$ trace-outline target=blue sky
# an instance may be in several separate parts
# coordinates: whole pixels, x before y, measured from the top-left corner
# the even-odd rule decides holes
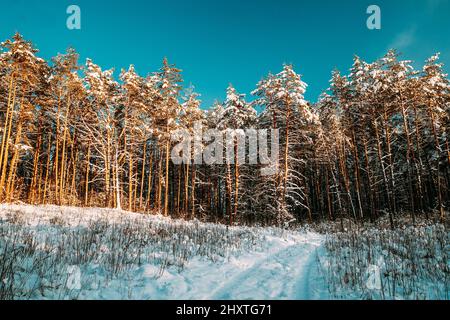
[[[350,68],[354,53],[370,61],[382,56],[390,47],[395,47],[418,66],[429,56],[439,51],[448,73],[450,62],[450,0],[347,0],[343,1],[323,0],[308,1],[294,0],[161,0],[157,1],[131,0],[90,0],[14,0],[2,5],[0,13],[0,39],[5,40],[18,31],[34,43],[40,51],[39,56],[48,59],[72,45],[80,54],[82,63],[88,56],[104,68],[116,67],[116,73],[133,63],[141,76],[157,70],[165,56],[183,70],[185,83],[193,83],[202,97],[204,107],[208,107],[216,99],[223,100],[227,85],[231,83],[241,92],[249,95],[259,80],[269,72],[280,72],[283,63],[291,63],[309,85],[306,97],[315,102],[321,91],[327,88],[332,69],[337,68],[345,72]],[[71,31],[66,28],[66,8],[71,4],[79,5],[82,13],[82,30]],[[374,3],[381,8],[382,30],[368,30],[366,26],[366,8]]]

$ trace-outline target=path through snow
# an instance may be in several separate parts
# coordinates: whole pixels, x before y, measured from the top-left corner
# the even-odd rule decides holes
[[[309,289],[310,271],[316,261],[314,256],[316,249],[320,244],[320,237],[312,235],[304,239],[306,240],[288,246],[279,250],[256,262],[249,267],[239,271],[216,290],[212,294],[209,298],[216,299],[243,299],[241,300],[250,299],[260,300],[269,299],[303,299],[305,300],[313,298]]]
[[[314,275],[316,268],[316,252],[322,242],[322,236],[312,233],[293,233],[288,238],[268,237],[268,249],[261,252],[252,252],[219,264],[208,263],[198,260],[192,261],[181,273],[175,273],[168,270],[161,278],[153,279],[151,269],[144,272],[142,281],[145,285],[142,291],[135,291],[138,297],[145,299],[152,299],[156,297],[164,299],[243,300],[262,300],[266,299],[283,300],[298,300],[319,299],[324,297],[317,283],[310,284],[312,278],[315,283]]]

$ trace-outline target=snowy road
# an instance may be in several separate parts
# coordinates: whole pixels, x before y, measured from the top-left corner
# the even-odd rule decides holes
[[[155,270],[153,266],[142,267],[139,272],[133,276],[136,282],[133,289],[133,297],[139,299],[157,299],[234,300],[262,300],[266,299],[283,300],[302,300],[327,298],[317,281],[316,268],[316,253],[322,242],[322,236],[312,233],[305,234],[299,233],[288,239],[275,237],[267,239],[268,248],[262,252],[253,252],[219,263],[206,263],[200,260],[194,260],[181,272],[176,272],[169,269],[160,278],[154,279]]]
[[[275,252],[236,273],[229,279],[223,285],[213,292],[209,298],[216,299],[253,299],[257,300],[270,299],[309,299],[313,298],[309,289],[310,271],[314,266],[316,249],[320,244],[320,237],[309,237],[308,240],[290,245]]]

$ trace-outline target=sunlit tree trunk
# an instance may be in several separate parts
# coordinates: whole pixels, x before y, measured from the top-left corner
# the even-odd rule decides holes
[[[414,158],[413,150],[412,149],[409,129],[408,124],[408,120],[405,109],[403,103],[402,96],[400,92],[400,104],[402,116],[404,133],[405,134],[407,143],[406,160],[408,182],[409,198],[411,209],[410,207],[411,213],[411,217],[414,225],[415,223],[415,204],[414,206],[415,197],[413,191],[412,181],[411,166],[411,158]]]
[[[165,154],[165,188],[164,207],[164,215],[167,216],[169,215],[168,209],[169,197],[169,167],[170,147],[170,139],[168,139],[166,143]]]
[[[9,142],[11,135],[12,126],[13,120],[13,115],[16,97],[16,89],[14,86],[14,91],[11,103],[7,107],[9,112],[9,116],[5,122],[5,126],[6,130],[4,132],[2,143],[2,162],[1,166],[0,187],[0,201],[4,199],[4,194],[6,191],[4,187],[7,171],[8,160],[9,154]]]
[[[41,171],[39,165],[39,157],[41,152],[42,136],[42,135],[39,131],[38,143],[36,149],[34,150],[33,165],[32,182],[31,180],[29,195],[28,201],[32,204],[35,204],[36,200],[37,192],[36,187],[37,189],[37,184],[40,183],[39,176],[39,171]]]
[[[437,195],[440,215],[441,222],[445,220],[445,214],[442,197],[441,173],[440,163],[440,159],[441,149],[438,137],[435,121],[435,117],[434,113],[432,109],[432,104],[431,99],[428,102],[428,112],[431,123],[431,127],[433,135],[436,153],[437,153],[436,160],[436,171],[437,171],[436,175]]]
[[[9,172],[6,183],[6,198],[7,202],[10,202],[12,198],[12,186],[13,178],[15,174],[19,158],[20,148],[19,144],[20,144],[22,136],[23,122],[23,114],[25,89],[21,98],[21,102],[18,109],[19,117],[16,130],[14,144],[14,152],[10,164]],[[7,147],[5,154],[7,157],[8,153],[8,149]]]
[[[352,146],[355,164],[354,162],[354,173],[356,181],[356,192],[358,204],[359,214],[360,218],[363,219],[363,211],[361,199],[361,191],[360,184],[361,186],[360,180],[359,161],[359,157],[358,153],[357,146],[356,136],[354,128],[352,128],[352,139],[353,141]]]
[[[147,142],[144,142],[143,153],[142,161],[141,176],[140,188],[139,203],[139,207],[140,211],[142,209],[143,201],[144,181],[145,177],[146,153],[147,147]]]
[[[193,164],[192,169],[191,182],[192,186],[191,197],[191,217],[192,219],[195,218],[195,208],[196,194],[195,196],[196,188],[196,166],[197,165]]]
[[[238,148],[238,144],[237,137],[235,137],[234,146],[235,168],[235,186],[234,207],[234,218],[236,219],[238,214],[239,200],[239,184],[240,180],[239,169]]]
[[[89,144],[88,147],[86,162],[85,184],[85,206],[89,206],[89,183],[90,185],[89,177],[90,173],[91,149],[91,144]]]
[[[150,154],[149,167],[148,181],[147,192],[146,206],[147,210],[150,209],[151,205],[151,195],[153,183],[152,184],[153,160],[153,150]]]
[[[9,148],[9,141],[11,126],[12,121],[15,102],[16,94],[16,86],[14,83],[14,71],[10,77],[10,81],[8,91],[8,97],[6,115],[4,125],[2,132],[2,141],[0,155],[0,178],[3,174],[4,170],[6,170],[7,161],[8,155],[5,155],[7,146]],[[3,184],[0,184],[0,201],[3,197]]]
[[[116,204],[116,208],[117,210],[121,210],[122,209],[121,204],[121,195],[119,175],[119,159],[117,147],[115,151],[114,162],[115,175],[116,183],[115,192]]]
[[[390,223],[392,230],[394,227],[394,222],[393,218],[394,212],[392,201],[391,193],[389,189],[390,188],[388,180],[386,173],[386,170],[383,158],[382,149],[381,143],[379,135],[379,131],[377,121],[375,118],[373,121],[373,126],[374,126],[377,145],[377,151],[378,159],[380,163],[382,171],[383,179],[385,185],[385,189],[388,203],[389,207],[389,217]]]
[[[41,201],[41,202],[45,204],[47,200],[47,193],[49,181],[50,165],[52,143],[52,136],[51,131],[48,136],[48,146],[47,153],[46,172],[45,176],[44,187],[43,197]]]
[[[185,215],[189,214],[188,213],[189,207],[189,179],[190,167],[189,163],[186,163],[185,176],[185,209],[184,207]]]

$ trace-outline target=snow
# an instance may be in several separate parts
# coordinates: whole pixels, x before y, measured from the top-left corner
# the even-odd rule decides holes
[[[238,299],[242,300],[253,299],[263,300],[268,299],[300,299],[304,300],[314,298],[314,292],[310,292],[310,272],[314,265],[314,251],[320,246],[322,238],[318,235],[309,233],[299,237],[290,241],[282,241],[273,247],[271,252],[262,255],[257,259],[248,261],[244,259],[236,261],[236,267],[240,269],[239,273],[235,274],[226,282],[213,292],[212,299]],[[276,243],[276,239],[271,239]]]
[[[304,231],[289,231],[273,228],[229,227],[195,221],[188,222],[156,216],[142,215],[115,210],[48,206],[0,205],[0,255],[3,261],[9,261],[8,247],[22,248],[23,252],[17,260],[10,263],[15,266],[13,275],[0,275],[5,284],[14,281],[16,299],[204,299],[293,299],[326,298],[318,286],[319,282],[311,283],[311,272],[315,270],[316,250],[321,247],[323,239],[321,235]],[[75,269],[81,274],[79,287],[67,287]]]
[[[288,231],[277,228],[235,227],[192,221],[175,220],[161,216],[145,215],[109,209],[61,207],[54,206],[4,205],[0,206],[0,299],[71,299],[204,300],[208,299],[227,300],[273,300],[368,299],[448,299],[448,231],[442,225],[427,225],[394,230],[370,230],[323,235],[305,229]]]
[[[370,299],[405,300],[448,300],[450,295],[448,274],[450,263],[448,241],[450,235],[447,228],[440,224],[420,223],[415,226],[404,227],[393,230],[383,230],[372,228],[348,231],[327,236],[322,247],[318,250],[319,272],[324,278],[331,296],[335,299]]]
[[[21,144],[17,144],[13,146],[15,147],[14,148],[20,151],[28,151],[26,152],[33,150],[33,147],[29,146],[30,145]]]

